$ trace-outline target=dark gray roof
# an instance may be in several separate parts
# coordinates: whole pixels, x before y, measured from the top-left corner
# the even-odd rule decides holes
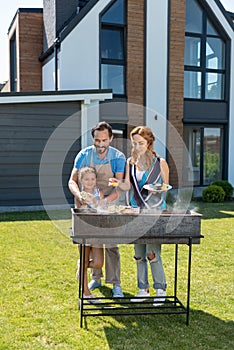
[[[215,0],[215,1],[217,5],[220,9],[225,17],[227,21],[234,31],[234,29],[233,16],[231,16],[231,12],[226,11],[224,7],[220,1],[221,0]]]
[[[61,28],[61,30],[59,34],[60,40],[61,42],[76,26],[87,14],[95,5],[98,1],[99,0],[85,0],[83,1],[79,1],[79,5],[80,9],[78,13],[72,18],[70,18],[70,20],[64,28]]]
[[[76,12],[68,19],[58,31],[57,36],[58,40],[56,40],[54,44],[50,47],[48,48],[46,52],[43,52],[39,58],[39,59],[42,63],[44,61],[54,52],[54,48],[56,45],[59,46],[61,42],[68,35],[87,14],[95,5],[98,1],[99,0],[81,0],[83,1],[79,1],[79,8],[80,8],[78,13]]]

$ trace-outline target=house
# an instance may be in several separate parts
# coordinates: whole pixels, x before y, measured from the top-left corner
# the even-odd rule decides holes
[[[148,124],[153,129],[158,140],[157,151],[168,158],[170,169],[170,181],[175,186],[188,185],[205,186],[217,179],[227,179],[234,185],[234,164],[231,160],[231,151],[234,146],[233,135],[234,103],[234,73],[230,63],[234,60],[233,40],[234,36],[234,25],[230,15],[217,0],[155,1],[151,0],[116,0],[86,1],[83,7],[74,15],[78,1],[72,1],[70,5],[70,22],[60,18],[64,2],[57,0],[45,1],[54,9],[59,20],[50,28],[46,25],[49,21],[48,12],[44,9],[44,20],[47,36],[54,39],[47,42],[41,57],[42,69],[43,90],[55,90],[99,88],[112,88],[114,97],[113,102],[123,102],[120,105],[122,117],[120,121],[118,113],[109,114],[104,112],[100,114],[100,119],[106,119],[113,123],[125,124],[124,131],[128,130],[128,125]],[[56,37],[51,36],[51,30]]]
[[[190,187],[203,188],[218,179],[225,179],[234,185],[234,163],[232,159],[234,123],[234,71],[231,63],[234,59],[234,33],[233,14],[225,11],[219,0],[89,0],[85,1],[73,0],[66,2],[59,0],[45,0],[43,14],[44,37],[42,52],[38,55],[41,66],[41,82],[43,92],[57,92],[112,89],[114,99],[99,103],[99,120],[106,120],[113,125],[120,147],[129,152],[128,134],[131,128],[137,125],[146,124],[152,128],[156,137],[156,149],[159,154],[167,158],[170,169],[170,182],[174,188]],[[88,139],[83,137],[81,146],[86,146]]]

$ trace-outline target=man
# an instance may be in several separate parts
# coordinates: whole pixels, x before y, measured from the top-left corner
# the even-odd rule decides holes
[[[97,173],[97,187],[104,192],[104,201],[108,203],[114,201],[118,196],[118,191],[114,190],[112,186],[108,186],[109,179],[114,177],[119,180],[123,180],[126,162],[126,159],[123,153],[112,147],[110,145],[113,139],[112,127],[107,122],[100,122],[94,127],[93,127],[91,132],[93,139],[93,145],[85,148],[78,153],[75,159],[74,165],[69,182],[69,188],[75,198],[75,206],[77,206],[84,203],[80,191],[78,184],[78,177],[79,169],[85,166],[90,166],[95,168]],[[110,283],[113,284],[113,297],[124,297],[120,284],[120,257],[118,247],[105,248],[106,257],[105,261],[106,273],[106,283]],[[88,286],[90,291],[101,286],[102,269],[93,269],[92,280]]]

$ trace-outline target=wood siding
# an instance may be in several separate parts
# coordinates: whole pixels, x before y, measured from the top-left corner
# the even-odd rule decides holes
[[[19,13],[19,30],[18,34],[19,56],[19,61],[18,65],[19,69],[18,76],[19,80],[18,85],[18,91],[41,91],[42,87],[42,67],[39,58],[43,50],[43,13],[32,13]]]
[[[126,77],[127,94],[128,104],[129,102],[128,111],[129,123],[130,127],[129,132],[133,126],[142,125],[144,124],[144,77],[145,58],[144,53],[145,45],[144,41],[145,39],[144,35],[145,17],[145,0],[128,0],[127,5],[127,79]]]
[[[171,0],[170,19],[170,41],[169,54],[170,58],[169,69],[169,104],[168,119],[169,123],[168,132],[168,162],[170,170],[170,182],[175,188],[182,184],[183,162],[183,150],[181,142],[183,138],[183,121],[184,91],[184,44],[185,22],[186,5],[184,0]],[[181,138],[175,137],[174,128],[177,131]],[[172,157],[170,150],[174,152]]]
[[[31,206],[42,205],[39,182],[39,175],[41,159],[44,148],[53,133],[59,128],[59,132],[53,145],[49,150],[50,153],[46,160],[50,159],[45,172],[42,176],[46,176],[48,180],[48,189],[47,204],[57,205],[58,204],[66,204],[61,197],[57,195],[58,191],[55,178],[62,178],[63,190],[66,198],[69,203],[73,203],[73,198],[68,189],[67,184],[73,164],[76,153],[80,150],[80,141],[79,137],[81,132],[80,105],[78,102],[59,102],[55,103],[34,103],[12,104],[0,105],[0,206]],[[58,174],[56,170],[61,168],[61,153],[66,153],[65,159],[63,159],[62,174]],[[73,115],[71,122],[67,122],[68,118]]]

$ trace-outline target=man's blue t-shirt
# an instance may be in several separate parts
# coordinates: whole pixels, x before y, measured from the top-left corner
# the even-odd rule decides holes
[[[74,162],[74,167],[78,169],[79,169],[85,166],[90,166],[91,164],[91,156],[93,152],[92,161],[94,165],[101,165],[110,163],[113,174],[114,174],[118,172],[124,172],[125,170],[126,159],[123,153],[116,149],[110,146],[109,146],[107,155],[104,159],[100,159],[98,155],[94,146],[90,146],[86,148],[81,150],[77,155]]]

